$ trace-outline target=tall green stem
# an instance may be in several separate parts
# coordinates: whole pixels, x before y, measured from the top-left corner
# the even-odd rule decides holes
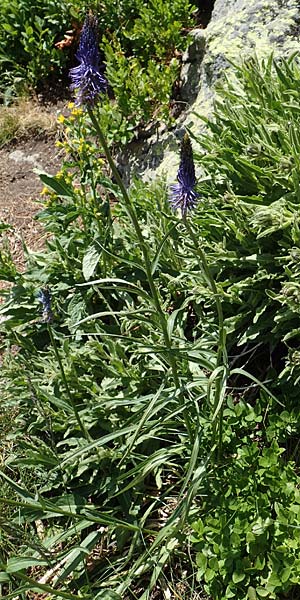
[[[79,414],[76,404],[73,399],[70,390],[66,377],[64,369],[60,355],[57,346],[51,327],[48,323],[48,329],[49,335],[58,363],[62,378],[68,398],[74,412],[75,417],[82,433],[89,442],[92,439],[82,421]]]
[[[186,216],[184,216],[183,221],[193,243],[200,268],[214,296],[218,318],[218,343],[216,367],[223,367],[223,373],[218,374],[216,379],[215,394],[213,413],[215,414],[220,402],[219,419],[215,418],[213,424],[213,442],[215,442],[218,434],[217,457],[219,462],[222,449],[222,435],[223,413],[223,404],[221,401],[222,388],[227,377],[228,371],[228,361],[226,345],[226,330],[224,326],[224,319],[222,305],[216,283],[211,273],[209,266],[207,262],[205,253],[199,245],[199,241]],[[217,422],[218,424],[218,432],[217,429]]]
[[[140,227],[139,222],[129,195],[124,184],[113,159],[106,141],[100,126],[93,112],[92,108],[88,107],[88,112],[93,125],[96,131],[113,175],[118,185],[124,200],[126,211],[132,223],[139,241],[140,247],[142,252],[148,281],[154,305],[157,311],[159,318],[166,348],[167,348],[175,387],[179,391],[181,386],[178,374],[176,361],[172,352],[171,341],[168,332],[166,319],[162,309],[159,297],[152,274],[150,261],[146,244]],[[184,409],[184,418],[189,434],[191,440],[192,438],[191,427],[187,413]],[[180,395],[183,404],[185,399]]]

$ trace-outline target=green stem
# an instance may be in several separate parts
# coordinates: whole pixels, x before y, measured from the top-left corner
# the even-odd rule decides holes
[[[109,202],[108,203],[108,214],[106,219],[104,218],[102,212],[101,222],[99,218],[96,218],[97,227],[101,241],[106,240],[107,232],[109,233],[111,226],[111,218]],[[93,195],[94,209],[95,211],[99,206],[99,201],[97,201],[96,185],[94,177],[93,169],[88,158],[86,158],[87,163],[88,161],[90,176],[90,182],[92,190]],[[104,277],[106,277],[107,269],[107,262],[105,253],[102,253],[103,269]]]
[[[200,268],[214,296],[218,318],[218,345],[216,367],[224,366],[224,373],[219,375],[216,380],[215,401],[214,399],[213,413],[215,413],[221,397],[222,390],[222,386],[226,380],[228,372],[228,360],[226,346],[226,330],[224,326],[224,319],[222,305],[219,295],[216,283],[211,273],[207,262],[205,253],[199,245],[199,240],[196,236],[194,231],[189,222],[186,216],[182,219],[193,243]],[[217,432],[217,420],[216,418],[213,424],[213,443],[215,442],[218,434],[217,455],[217,460],[220,461],[222,449],[222,437],[223,415],[223,404],[220,409],[218,423],[219,427]]]
[[[165,344],[168,351],[169,359],[170,364],[175,387],[179,391],[181,386],[178,374],[176,361],[172,353],[171,341],[168,332],[166,319],[162,309],[159,297],[152,274],[150,261],[146,244],[145,243],[138,219],[128,193],[120,175],[113,159],[107,143],[100,126],[90,106],[88,112],[93,125],[96,131],[108,162],[115,180],[118,185],[124,200],[126,211],[132,223],[139,241],[140,246],[143,256],[148,281],[154,305],[157,311],[160,321]],[[184,410],[184,417],[187,429],[191,440],[192,440],[192,432],[187,412]],[[184,399],[180,393],[181,403],[184,404]]]
[[[72,397],[68,383],[66,377],[64,369],[62,362],[57,346],[51,327],[48,323],[47,329],[48,328],[49,335],[59,366],[62,378],[68,398],[74,412],[75,417],[82,433],[88,441],[92,441],[92,440],[80,417],[77,407]]]

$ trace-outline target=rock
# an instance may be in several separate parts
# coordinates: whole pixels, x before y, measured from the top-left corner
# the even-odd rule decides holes
[[[18,150],[11,151],[8,156],[10,160],[12,160],[18,163],[29,163],[32,167],[33,168],[38,168],[42,170],[43,170],[43,166],[40,162],[40,156],[38,153],[28,154],[26,153],[22,150],[16,149]]]
[[[182,58],[182,66],[180,80],[181,78],[181,98],[183,102],[187,102],[187,104],[191,104],[196,98],[199,91],[201,72],[202,61],[205,53],[205,31],[202,29],[193,30],[190,35],[191,42]]]
[[[215,0],[212,16],[206,30],[195,29],[190,35],[191,43],[183,58],[181,76],[182,99],[186,104],[185,112],[181,114],[174,129],[169,131],[162,127],[158,132],[146,141],[136,143],[129,150],[120,165],[122,173],[128,179],[129,173],[141,176],[146,181],[165,173],[168,181],[175,181],[179,160],[179,144],[186,126],[198,136],[204,129],[203,123],[197,114],[208,116],[212,114],[216,83],[225,71],[229,76],[233,68],[229,61],[238,62],[255,52],[259,59],[273,52],[275,56],[285,56],[300,49],[299,39],[300,23],[300,10],[298,0]]]

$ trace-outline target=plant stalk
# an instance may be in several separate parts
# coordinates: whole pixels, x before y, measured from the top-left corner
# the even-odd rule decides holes
[[[115,180],[117,183],[124,199],[126,211],[132,223],[137,235],[143,256],[148,281],[154,305],[157,311],[160,321],[164,340],[168,353],[175,389],[180,390],[181,386],[177,368],[176,361],[172,353],[171,341],[167,329],[167,324],[165,316],[162,309],[158,293],[154,281],[151,270],[151,264],[146,246],[137,216],[128,193],[116,166],[101,128],[95,116],[91,107],[88,107],[88,113],[99,138],[101,144]],[[186,411],[184,411],[184,418],[190,439],[192,440],[192,434],[190,422]],[[184,399],[180,393],[182,404],[184,403]]]
[[[50,324],[49,323],[47,327],[49,335],[59,366],[62,378],[68,398],[74,412],[75,417],[82,433],[86,439],[90,442],[92,439],[89,433],[83,423],[80,416],[76,405],[72,397],[68,383],[66,377],[64,369],[62,362],[57,346]]]
[[[216,283],[212,275],[204,252],[200,246],[197,237],[186,216],[184,216],[183,221],[193,243],[200,268],[214,296],[218,318],[218,343],[216,367],[224,367],[224,372],[217,376],[215,387],[215,396],[213,410],[214,415],[221,398],[222,386],[226,381],[228,373],[228,359],[226,347],[226,331],[224,325],[224,320],[223,311]],[[213,445],[216,441],[218,436],[217,451],[217,461],[219,462],[221,458],[222,448],[223,404],[222,404],[219,413],[219,418],[216,417],[212,425],[213,429]]]

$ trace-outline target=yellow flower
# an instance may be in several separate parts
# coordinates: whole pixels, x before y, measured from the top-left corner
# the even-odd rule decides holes
[[[64,115],[62,114],[61,114],[57,117],[57,121],[60,123],[64,123],[65,119]]]
[[[65,181],[67,184],[71,184],[72,182],[72,174],[69,172],[68,171],[65,175]]]
[[[45,195],[49,194],[49,190],[46,186],[44,187],[43,188],[40,193],[41,195]]]
[[[79,116],[83,114],[83,110],[80,108],[74,108],[71,113],[74,116]]]
[[[70,110],[74,108],[75,105],[74,102],[69,102],[67,106]]]

